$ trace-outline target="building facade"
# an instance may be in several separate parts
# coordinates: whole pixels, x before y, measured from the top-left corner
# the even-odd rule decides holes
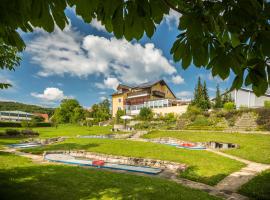
[[[242,88],[237,90],[236,89],[229,92],[236,106],[236,108],[245,107],[252,108],[256,108],[263,107],[265,101],[270,101],[270,92],[268,92],[264,95],[259,97],[258,98],[255,94],[251,89],[246,88]]]
[[[117,88],[117,92],[112,95],[112,114],[114,118],[118,110],[125,110],[127,115],[137,115],[142,107],[147,107],[152,108],[153,112],[157,114],[164,114],[172,112],[179,114],[181,114],[185,112],[187,108],[187,102],[179,100],[176,97],[164,80],[155,81],[146,83],[137,86],[133,86],[133,87],[121,84]]]
[[[19,111],[0,111],[0,121],[10,121],[17,122],[26,121],[30,121],[34,115],[30,113]]]

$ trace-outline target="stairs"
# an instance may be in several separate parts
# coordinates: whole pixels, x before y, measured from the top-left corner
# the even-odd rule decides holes
[[[243,113],[242,116],[237,119],[235,124],[233,128],[235,130],[240,130],[244,131],[255,130],[257,129],[256,116],[255,117],[254,113],[250,112],[248,113]]]

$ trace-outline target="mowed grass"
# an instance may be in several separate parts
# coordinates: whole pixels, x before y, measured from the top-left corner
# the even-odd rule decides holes
[[[74,137],[78,135],[96,135],[111,134],[124,133],[122,132],[111,132],[112,126],[95,126],[89,127],[76,125],[70,124],[65,124],[63,125],[59,125],[57,128],[53,127],[44,127],[32,128],[33,130],[38,132],[40,134],[39,137],[50,137],[65,136]],[[4,131],[7,129],[19,129],[21,130],[23,128],[9,128],[7,127],[3,128],[4,127],[0,128],[0,131]]]
[[[61,199],[70,200],[95,199],[100,199],[107,200],[111,199],[115,200],[126,199],[143,199],[148,200],[152,199],[185,200],[217,200],[218,198],[211,196],[204,192],[188,188],[170,181],[157,178],[144,177],[126,174],[121,174],[95,169],[58,165],[45,165],[35,164],[25,158],[6,153],[0,152],[0,190],[1,200],[15,200],[19,199],[36,200],[57,200]]]
[[[233,155],[252,161],[256,162],[270,164],[270,135],[256,134],[244,134],[238,133],[206,132],[199,132],[193,131],[195,132],[179,131],[153,131],[143,137],[147,138],[151,138],[170,137],[193,142],[205,142],[212,141],[223,142],[234,143],[240,145],[240,148],[236,149],[222,150],[226,153]]]
[[[268,200],[270,199],[270,170],[266,170],[241,187],[241,188],[239,191],[240,193],[249,197],[253,199]]]
[[[185,172],[181,174],[182,177],[212,185],[214,185],[231,173],[238,170],[244,166],[242,163],[215,154],[210,152],[204,151],[196,151],[181,149],[176,148],[171,146],[146,142],[142,142],[123,140],[95,139],[81,139],[77,138],[75,139],[69,139],[61,143],[56,144],[47,146],[28,149],[22,150],[24,151],[33,153],[37,154],[41,154],[45,151],[52,150],[86,150],[92,152],[96,152],[108,154],[119,155],[133,157],[148,158],[171,161],[176,162],[187,164],[190,168]]]

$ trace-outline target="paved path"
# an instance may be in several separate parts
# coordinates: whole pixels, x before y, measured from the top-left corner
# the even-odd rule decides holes
[[[208,151],[215,153],[228,158],[236,160],[243,163],[247,164],[247,166],[238,171],[231,174],[218,183],[215,187],[219,190],[222,191],[227,191],[236,192],[239,188],[257,175],[263,171],[267,169],[270,169],[270,165],[263,164],[254,162],[240,158],[239,158],[235,156],[226,154],[222,152],[208,149]]]

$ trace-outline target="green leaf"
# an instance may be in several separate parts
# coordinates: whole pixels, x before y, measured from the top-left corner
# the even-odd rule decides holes
[[[183,69],[186,69],[190,66],[192,59],[190,48],[190,45],[187,43],[185,46],[184,52],[182,56],[182,65]]]
[[[116,38],[121,38],[123,36],[124,30],[124,26],[123,11],[123,7],[121,6],[119,6],[112,17],[112,23],[114,34]]]
[[[238,75],[235,77],[231,87],[230,90],[237,89],[241,88],[241,87],[243,83],[243,73],[242,75]]]

